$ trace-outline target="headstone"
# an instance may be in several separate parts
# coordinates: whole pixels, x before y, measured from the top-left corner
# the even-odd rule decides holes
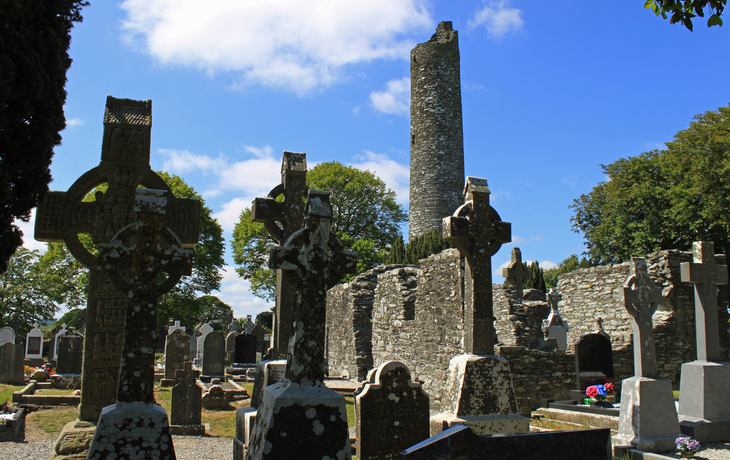
[[[204,355],[202,363],[202,375],[209,376],[223,376],[225,369],[225,340],[222,334],[216,331],[213,331],[206,334],[204,345]]]
[[[208,323],[206,322],[197,329],[199,334],[196,339],[197,344],[196,347],[197,351],[196,356],[198,365],[202,365],[204,354],[204,346],[206,337],[210,333],[214,331],[213,327]]]
[[[582,335],[575,345],[575,354],[577,386],[578,391],[586,388],[586,379],[594,379],[602,376],[608,378],[614,377],[612,349],[610,339],[603,334],[598,332]]]
[[[467,427],[455,426],[437,435],[423,441],[403,451],[400,456],[400,460],[481,460],[485,459],[518,460],[537,458],[541,460],[605,460],[610,457],[610,428],[597,429],[541,432],[503,436],[479,436]]]
[[[99,244],[99,262],[109,267],[111,280],[121,292],[128,292],[130,303],[127,309],[117,397],[117,403],[103,409],[87,456],[87,460],[104,459],[124,451],[130,458],[176,459],[170,434],[167,414],[163,408],[155,403],[153,392],[154,382],[154,350],[157,328],[155,319],[158,297],[173,288],[183,275],[191,275],[193,249],[183,249],[180,239],[167,226],[168,199],[175,199],[168,191],[151,189],[138,189],[134,208],[136,221],[118,232],[110,243]],[[158,285],[158,276],[165,272],[169,277]],[[128,271],[128,278],[122,277],[121,270]],[[198,214],[190,218],[200,218]]]
[[[286,360],[267,360],[258,362],[257,366],[254,385],[250,405],[254,408],[258,408],[263,399],[263,391],[266,387],[285,380],[287,363]]]
[[[622,380],[619,432],[614,439],[615,444],[631,445],[635,448],[644,451],[660,453],[673,451],[676,447],[674,441],[681,433],[673,396],[671,380],[661,378],[658,374],[653,330],[652,317],[662,299],[662,289],[656,286],[649,276],[645,259],[634,257],[631,262],[629,275],[625,282],[621,293],[623,302],[632,318],[635,377]]]
[[[43,345],[43,335],[42,331],[38,328],[38,324],[36,322],[33,329],[26,335],[26,346],[25,359],[42,359]]]
[[[234,319],[232,319],[228,325],[226,330],[230,333],[231,332],[238,332],[240,329],[240,325],[238,321]]]
[[[305,205],[304,201],[308,188],[306,184],[306,154],[284,151],[281,170],[282,182],[271,190],[267,197],[255,199],[252,206],[252,221],[257,222],[263,222],[266,229],[279,245],[284,245],[290,236],[302,228]],[[295,300],[295,291],[292,285],[283,275],[281,270],[277,268],[276,289],[275,320],[273,327],[275,344],[271,355],[271,359],[284,358],[288,351],[289,341],[292,331],[292,323]],[[277,203],[276,198],[283,194],[285,199]]]
[[[8,342],[0,345],[0,384],[22,385],[24,382],[24,347],[21,345],[16,345],[12,342]]]
[[[177,330],[182,329],[184,333],[185,328],[182,326],[181,327],[181,322],[178,320],[177,320],[173,322],[175,323],[173,324],[168,326],[168,335],[172,334],[175,330]]]
[[[719,344],[720,326],[725,330],[727,325],[719,325],[718,318],[717,287],[728,283],[728,274],[725,255],[715,256],[713,242],[694,242],[693,247],[693,262],[681,264],[681,280],[694,284],[697,348],[697,361],[682,364],[680,383],[679,418],[682,432],[694,438],[701,443],[730,441],[730,363],[722,362]]]
[[[514,247],[511,253],[511,263],[506,267],[502,269],[502,274],[506,282],[514,288],[516,299],[523,299],[523,289],[526,282],[531,279],[531,273],[523,266],[520,248]]]
[[[324,386],[325,370],[324,347],[325,343],[326,293],[347,273],[355,273],[357,257],[354,253],[345,251],[339,239],[330,232],[331,208],[328,192],[308,190],[305,220],[308,224],[289,238],[284,246],[276,246],[271,249],[269,264],[270,268],[282,269],[288,280],[296,288],[297,296],[286,381],[265,388],[263,401],[260,406],[246,454],[247,460],[297,458],[305,451],[308,458],[350,458],[350,446],[344,397]]]
[[[52,359],[57,360],[58,358],[58,339],[68,331],[67,326],[65,323],[62,326],[61,330],[56,333],[53,343],[53,352],[51,360]]]
[[[489,204],[490,191],[484,178],[467,177],[464,193],[465,204],[459,207],[452,216],[443,219],[443,237],[452,240],[465,260],[464,303],[464,354],[452,358],[449,365],[449,372],[442,398],[442,413],[435,415],[431,418],[431,435],[435,434],[455,424],[467,424],[479,434],[528,432],[530,419],[519,415],[508,361],[494,355],[494,322],[492,298],[491,258],[503,244],[511,240],[511,224],[502,222],[496,211]]]
[[[247,334],[252,334],[256,327],[255,323],[252,319],[252,315],[247,315],[247,319],[245,323],[243,325],[243,331]]]
[[[8,327],[3,327],[5,328],[0,329],[0,346],[1,346],[6,343],[15,343],[15,332],[12,328]]]
[[[176,371],[176,378],[179,382],[172,389],[170,424],[171,434],[200,435],[204,435],[205,431],[205,427],[201,424],[201,402],[202,388],[196,384],[200,372],[193,369],[191,361],[186,361],[182,369]]]
[[[255,336],[246,333],[237,336],[235,339],[234,362],[238,364],[252,364],[256,363],[256,358],[257,340]]]
[[[8,323],[8,325],[14,332],[16,339],[16,340],[20,338],[19,335],[19,329],[22,324],[23,326],[23,322],[18,315],[14,315]]]
[[[563,350],[567,350],[567,334],[569,330],[568,323],[561,318],[558,309],[559,302],[562,298],[559,292],[554,288],[549,291],[547,297],[551,310],[547,319],[543,321],[542,328],[546,339],[554,339],[556,343],[557,348]]]
[[[226,335],[225,342],[226,364],[228,367],[235,362],[234,358],[235,352],[235,343],[236,337],[241,334],[237,331],[231,331]]]
[[[190,362],[190,337],[185,333],[184,328],[179,328],[167,335],[165,346],[165,368],[164,379],[176,380],[177,372],[185,368],[185,363]]]
[[[390,361],[380,365],[374,372],[369,373],[369,378],[355,398],[357,439],[356,450],[359,460],[383,460],[399,458],[399,452],[429,437],[429,399],[419,383],[411,381],[410,371],[403,363]]]
[[[89,268],[88,279],[83,372],[78,421],[67,425],[59,437],[55,449],[56,453],[72,444],[79,447],[68,454],[83,455],[91,438],[89,434],[89,423],[96,423],[103,408],[115,402],[116,398],[126,309],[130,301],[127,292],[120,292],[110,280],[108,268],[98,265],[96,256],[87,250],[80,241],[78,234],[89,234],[95,244],[108,242],[115,233],[134,221],[133,207],[137,188],[140,184],[149,188],[168,190],[164,180],[150,169],[151,101],[136,101],[108,96],[106,103],[100,165],[83,174],[66,192],[48,192],[38,207],[36,215],[35,239],[39,241],[64,242],[77,261]],[[199,215],[199,203],[193,200],[175,200],[168,212],[169,226],[187,248],[198,243],[198,223],[193,217]],[[105,183],[107,187],[106,192],[97,192],[95,201],[87,203],[84,199],[97,185]]]
[[[219,385],[212,385],[203,395],[201,403],[203,408],[207,410],[226,410],[230,408],[229,397],[223,388]]]
[[[63,375],[80,375],[82,372],[83,348],[84,336],[72,328],[64,333],[58,340],[56,373]]]

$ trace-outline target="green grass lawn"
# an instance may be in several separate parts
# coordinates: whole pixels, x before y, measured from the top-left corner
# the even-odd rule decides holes
[[[35,423],[37,427],[47,433],[55,435],[60,433],[64,426],[77,418],[77,411],[76,407],[63,406],[50,409],[45,409],[30,413],[26,418],[26,423]]]
[[[0,384],[0,405],[2,405],[9,400],[13,400],[12,399],[13,392],[22,390],[25,386],[19,386]]]

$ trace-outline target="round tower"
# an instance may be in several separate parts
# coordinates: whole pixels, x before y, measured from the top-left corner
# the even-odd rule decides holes
[[[460,61],[457,31],[453,30],[451,22],[441,22],[428,42],[416,46],[411,52],[411,142],[410,165],[409,228],[409,239],[436,229],[441,229],[443,218],[452,214],[463,202],[464,171],[462,113],[460,85]]]

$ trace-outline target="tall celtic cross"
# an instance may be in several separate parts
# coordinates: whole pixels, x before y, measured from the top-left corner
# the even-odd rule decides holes
[[[308,188],[306,184],[306,154],[284,151],[281,170],[282,182],[271,190],[267,197],[254,199],[252,210],[252,221],[257,222],[263,222],[270,235],[281,245],[295,232],[302,228],[305,205],[304,201]],[[289,339],[291,334],[292,318],[295,300],[295,290],[287,278],[283,276],[282,270],[277,269],[274,335],[274,358],[285,355],[288,349]],[[285,198],[280,202],[275,200],[281,195]]]
[[[453,215],[443,219],[443,237],[452,240],[466,261],[465,285],[464,338],[465,353],[487,355],[494,354],[494,341],[492,285],[492,271],[491,258],[503,244],[511,241],[511,224],[503,222],[497,212],[490,206],[489,199],[490,192],[486,179],[471,177],[467,177],[465,188],[465,204],[459,207]]]
[[[107,97],[100,164],[84,174],[65,192],[48,192],[36,211],[35,240],[65,243],[75,258],[89,269],[86,327],[79,420],[96,422],[103,407],[115,403],[125,321],[126,309],[129,304],[127,293],[119,291],[111,282],[108,269],[98,267],[96,255],[86,249],[79,238],[79,234],[88,234],[96,245],[107,242],[120,230],[134,221],[134,202],[137,186],[155,189],[169,190],[166,184],[149,166],[151,125],[151,100],[139,101]],[[168,225],[180,239],[186,248],[197,245],[199,205],[198,201],[177,199],[168,204]],[[107,191],[95,191],[95,201],[85,202],[84,198],[98,186],[107,184]]]
[[[520,300],[523,296],[523,287],[526,282],[531,279],[531,273],[523,266],[520,248],[514,247],[511,253],[511,263],[506,267],[502,269],[502,273],[507,282],[514,287],[516,297]]]
[[[276,246],[271,249],[269,265],[273,269],[281,269],[296,291],[297,299],[294,311],[293,335],[289,351],[290,357],[287,366],[287,378],[293,382],[308,385],[322,385],[325,377],[325,364],[324,357],[327,290],[337,284],[345,274],[356,272],[357,256],[354,252],[344,250],[339,238],[330,232],[332,213],[328,192],[308,190],[305,219],[306,223],[304,228],[294,233],[283,246]]]
[[[634,342],[634,352],[635,376],[646,377],[656,378],[658,374],[652,317],[662,299],[662,289],[654,284],[649,276],[645,259],[638,257],[632,257],[629,275],[625,281],[621,292],[621,296],[625,306],[632,319]]]
[[[714,243],[701,241],[693,243],[693,262],[685,262],[680,264],[681,274],[681,282],[694,283],[696,325],[697,357],[698,361],[722,361],[720,350],[717,296],[717,286],[728,284],[728,272],[726,263],[716,265],[714,250]],[[724,254],[720,260],[725,261]]]

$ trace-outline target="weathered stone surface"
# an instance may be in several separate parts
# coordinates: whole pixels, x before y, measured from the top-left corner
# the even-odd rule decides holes
[[[523,296],[523,289],[525,282],[531,279],[531,273],[524,266],[522,262],[521,252],[518,247],[513,247],[511,254],[511,261],[509,265],[501,270],[506,283],[514,287],[515,296],[520,300]]]
[[[213,327],[209,323],[205,322],[199,326],[196,330],[197,335],[195,339],[196,343],[196,353],[195,357],[197,360],[195,365],[202,365],[204,358],[204,352],[205,340],[208,334],[214,331]]]
[[[235,363],[244,364],[251,364],[256,363],[257,339],[254,335],[245,333],[235,337],[234,360]]]
[[[265,360],[258,363],[251,401],[251,407],[258,408],[263,399],[263,390],[270,385],[281,382],[285,379],[287,362],[284,360]]]
[[[498,458],[502,460],[519,460],[538,457],[542,460],[605,460],[610,457],[610,429],[577,430],[522,434],[507,436],[478,436],[467,427],[457,426],[412,447],[401,453],[401,460],[446,460],[450,459],[469,460],[480,460],[488,458]]]
[[[165,379],[175,379],[177,371],[185,369],[185,363],[191,361],[190,350],[190,344],[191,338],[185,333],[184,328],[179,328],[170,333],[166,336],[165,351]]]
[[[179,383],[173,387],[172,392],[170,423],[171,434],[178,434],[185,427],[193,427],[188,430],[204,432],[204,428],[201,424],[201,401],[202,389],[197,384],[197,379],[199,376],[200,372],[192,368],[192,364],[189,361],[185,361],[183,369],[177,371],[175,376],[179,379]]]
[[[64,322],[61,329],[57,332],[53,341],[51,342],[50,347],[53,351],[49,351],[49,355],[50,359],[58,359],[57,353],[58,351],[58,341],[60,337],[68,331],[66,324]]]
[[[442,219],[463,203],[461,192],[464,176],[462,116],[460,81],[460,63],[457,31],[453,30],[451,22],[441,22],[428,42],[416,46],[411,52],[411,127],[409,239],[442,227]]]
[[[214,331],[207,334],[204,343],[204,352],[202,364],[202,375],[211,376],[223,376],[225,369],[225,340],[223,336],[220,332]]]
[[[227,394],[220,385],[214,385],[204,393],[202,399],[202,407],[208,410],[225,410],[230,408],[230,402]]]
[[[66,424],[57,439],[51,458],[61,460],[82,460],[86,458],[89,445],[93,439],[96,427],[96,423],[93,423],[76,420]]]
[[[6,343],[15,343],[15,335],[16,335],[13,329],[9,327],[3,327],[0,331],[0,346],[1,346]]]
[[[423,392],[420,383],[411,381],[410,372],[406,366],[396,361],[391,361],[381,365],[370,373],[371,377],[356,396],[355,401],[356,409],[357,445],[356,449],[359,460],[376,460],[397,459],[400,451],[429,437],[429,397]]]
[[[558,310],[559,301],[563,298],[556,289],[551,289],[547,296],[551,310],[547,319],[543,321],[542,328],[546,340],[550,339],[554,339],[557,348],[561,350],[567,350],[567,335],[569,328],[568,322],[563,321]]]
[[[72,375],[80,375],[82,371],[83,348],[84,336],[72,328],[58,338],[56,373],[63,375],[71,374]]]
[[[8,342],[0,346],[0,383],[5,384],[22,385],[24,381],[24,347],[21,345],[16,345],[12,342]]]
[[[236,330],[232,330],[226,335],[225,340],[225,354],[226,366],[229,366],[234,363],[235,347],[235,343],[236,337],[241,334]],[[236,322],[237,326],[239,324]],[[230,324],[229,327],[230,330]]]

